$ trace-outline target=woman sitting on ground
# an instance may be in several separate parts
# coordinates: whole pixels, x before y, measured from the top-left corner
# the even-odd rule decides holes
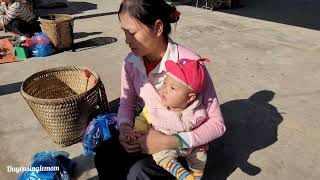
[[[8,31],[14,34],[20,35],[24,35],[28,37],[32,36],[36,32],[41,32],[41,29],[39,24],[38,19],[28,7],[24,4],[18,0],[0,0],[1,4],[0,9],[0,30]]]

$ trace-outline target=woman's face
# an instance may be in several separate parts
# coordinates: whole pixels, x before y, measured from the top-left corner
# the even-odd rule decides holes
[[[128,15],[128,13],[122,13],[119,15],[121,28],[124,30],[125,36],[125,41],[128,45],[133,53],[137,56],[143,57],[151,53],[155,50],[157,44],[155,40],[156,38],[156,34],[155,30],[152,29],[142,23],[138,20]]]

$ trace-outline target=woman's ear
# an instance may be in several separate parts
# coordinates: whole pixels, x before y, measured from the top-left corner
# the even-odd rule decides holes
[[[188,104],[192,103],[195,99],[196,98],[196,94],[193,92],[192,92],[188,94],[188,98],[187,103]]]
[[[156,33],[157,36],[161,36],[163,32],[163,22],[161,20],[157,20],[155,23],[155,27],[154,25],[155,28],[154,29]]]

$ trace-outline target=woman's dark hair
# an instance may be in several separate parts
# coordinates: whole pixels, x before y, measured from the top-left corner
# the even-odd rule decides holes
[[[163,0],[123,0],[121,4],[118,12],[118,16],[123,13],[129,13],[127,14],[136,19],[137,19],[144,24],[151,28],[153,28],[157,20],[161,20],[163,24],[163,33],[165,37],[166,38],[167,38],[171,31],[171,27],[170,23],[174,23],[178,21],[180,13],[175,9],[177,8],[168,4]]]

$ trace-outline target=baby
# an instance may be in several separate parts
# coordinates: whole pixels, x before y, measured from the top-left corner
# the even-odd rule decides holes
[[[178,150],[165,150],[152,155],[156,163],[175,176],[179,180],[185,179],[189,180],[197,179],[201,179],[207,158],[207,155],[204,149],[200,147],[183,149],[184,140],[177,134],[180,132],[187,132],[198,126],[207,119],[207,111],[205,107],[202,103],[202,98],[199,92],[201,91],[205,83],[205,74],[203,65],[200,62],[209,60],[205,59],[191,60],[187,59],[182,59],[176,62],[169,60],[165,62],[167,73],[159,92],[162,105],[169,109],[169,112],[180,117],[180,121],[178,122],[170,120],[171,113],[165,117],[157,112],[157,108],[148,108],[147,105],[135,120],[135,129],[139,131],[147,129],[150,126],[156,130],[169,135],[175,134],[180,144]],[[191,171],[192,172],[187,171],[177,160],[177,156],[185,156]]]

